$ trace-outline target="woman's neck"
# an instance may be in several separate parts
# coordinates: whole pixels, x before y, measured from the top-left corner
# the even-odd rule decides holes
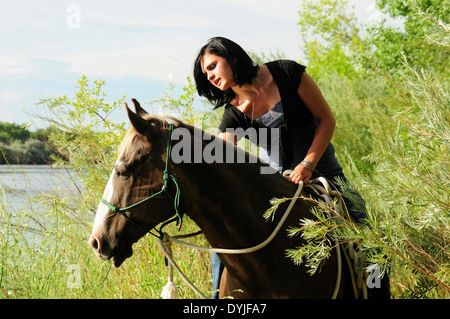
[[[252,83],[253,84],[246,84],[241,86],[237,85],[233,87],[232,88],[232,89],[235,93],[239,103],[237,104],[242,104],[243,102],[248,101],[253,102],[255,99],[258,94],[259,96],[259,88]]]
[[[279,102],[279,93],[276,98],[271,98],[270,94],[271,92],[270,88],[272,76],[266,67],[260,67],[256,76],[253,80],[251,84],[247,84],[240,86],[237,85],[231,88],[236,93],[235,97],[231,102],[236,108],[251,118],[257,118],[268,111],[273,105],[272,100],[276,100],[275,103]]]

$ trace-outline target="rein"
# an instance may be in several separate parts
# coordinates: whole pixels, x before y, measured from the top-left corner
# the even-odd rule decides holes
[[[161,190],[138,202],[123,208],[118,207],[111,204],[103,198],[100,199],[101,202],[109,208],[115,213],[118,213],[124,217],[128,221],[135,226],[161,240],[164,236],[162,230],[162,228],[173,221],[177,220],[179,229],[181,228],[183,219],[183,213],[180,213],[179,209],[180,191],[179,185],[177,180],[175,176],[169,173],[169,164],[171,156],[172,144],[172,138],[171,138],[174,127],[173,128],[173,123],[170,123],[169,132],[166,155],[166,159],[165,168],[163,174],[163,179],[164,183]],[[126,215],[126,211],[139,205],[165,192],[169,197],[173,199],[175,212],[176,216],[170,219],[162,224],[159,229],[154,228],[149,231],[137,222]],[[173,196],[169,193],[168,188],[169,181],[171,181],[175,184],[176,188],[175,196]],[[155,234],[151,231],[154,230],[158,232],[158,234]]]

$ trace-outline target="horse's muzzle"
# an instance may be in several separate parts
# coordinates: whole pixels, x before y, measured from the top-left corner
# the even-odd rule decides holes
[[[101,252],[102,245],[102,241],[98,238],[95,236],[91,236],[88,242],[90,246],[94,249],[94,252],[97,257],[102,260],[108,260],[113,256],[109,255],[109,256]]]
[[[103,241],[94,235],[89,238],[89,244],[94,250],[95,255],[102,260],[108,260],[114,258],[113,264],[116,268],[120,266],[126,259],[132,256],[133,252],[131,247],[122,249],[112,249],[107,242]]]

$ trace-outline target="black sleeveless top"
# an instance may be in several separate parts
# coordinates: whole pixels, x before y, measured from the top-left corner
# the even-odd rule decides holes
[[[299,95],[298,90],[305,67],[293,61],[287,60],[278,60],[265,64],[268,68],[278,88],[281,98],[283,117],[283,121],[277,125],[279,130],[280,142],[280,153],[282,170],[291,169],[295,168],[305,157],[312,143],[318,123],[309,110]],[[226,104],[222,120],[219,128],[221,132],[242,128],[244,131],[251,127],[255,128],[258,134],[260,128],[268,127],[257,120],[252,120],[234,106],[230,104]],[[342,169],[336,158],[333,145],[330,143],[326,149],[322,157],[317,164],[316,170],[324,176],[329,177],[342,174]],[[250,138],[247,134],[239,137]],[[255,140],[259,145],[259,135]],[[313,174],[314,178],[318,174]]]

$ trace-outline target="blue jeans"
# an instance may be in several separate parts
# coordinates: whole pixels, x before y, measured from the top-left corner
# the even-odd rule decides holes
[[[224,267],[224,266],[219,257],[217,253],[213,252],[211,255],[211,263],[213,282],[213,292],[211,298],[212,299],[218,299],[219,295],[220,280]]]

